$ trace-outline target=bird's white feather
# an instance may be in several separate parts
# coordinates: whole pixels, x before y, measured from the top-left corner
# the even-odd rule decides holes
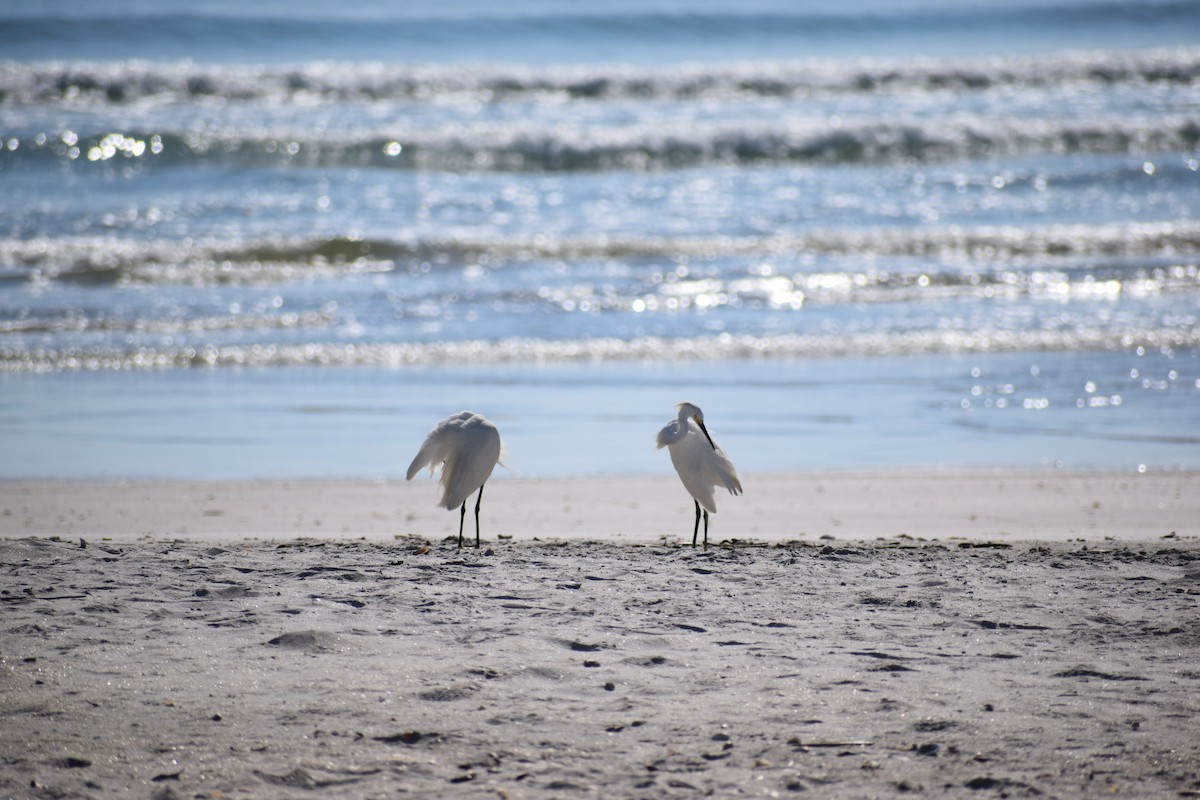
[[[658,432],[656,442],[657,448],[667,447],[673,464],[688,493],[709,513],[716,513],[714,487],[722,486],[735,496],[742,492],[740,479],[732,462],[723,450],[693,422],[688,422],[693,414],[702,418],[702,414],[698,408],[689,404],[680,404],[680,416]]]
[[[439,505],[448,509],[459,508],[470,495],[487,481],[501,456],[502,444],[497,428],[480,415],[469,411],[463,411],[449,417],[438,424],[425,439],[407,471],[407,479],[411,480],[422,468],[429,468],[432,473],[441,468],[440,483],[444,491]]]

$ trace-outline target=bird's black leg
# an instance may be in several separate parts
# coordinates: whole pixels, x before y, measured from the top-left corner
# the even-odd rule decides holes
[[[475,508],[476,543],[476,548],[480,548],[479,515],[483,489],[483,485],[481,485],[479,491]]]
[[[464,499],[460,512],[460,528],[458,540],[458,546],[460,550],[463,545],[463,529],[465,518],[465,512],[466,504]]]
[[[707,549],[708,545],[707,539],[708,535],[709,514],[706,509],[703,514],[704,520],[704,549]]]
[[[696,547],[701,515],[701,509],[697,501],[694,500],[696,512],[692,546]]]

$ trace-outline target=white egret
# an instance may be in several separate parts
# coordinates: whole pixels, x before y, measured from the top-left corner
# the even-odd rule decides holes
[[[693,404],[685,402],[677,405],[678,417],[659,431],[656,440],[657,449],[667,447],[673,464],[683,484],[695,501],[696,519],[693,534],[693,547],[695,546],[703,506],[704,530],[704,545],[707,549],[709,513],[716,513],[714,486],[724,486],[733,495],[741,494],[742,487],[734,465],[725,453],[715,442],[706,429],[702,410]]]
[[[501,457],[502,445],[498,429],[481,415],[468,411],[461,411],[440,422],[428,435],[408,468],[406,479],[410,480],[422,469],[428,466],[431,475],[440,467],[443,492],[439,505],[451,510],[461,505],[458,547],[463,547],[463,530],[467,500],[473,491],[480,490],[475,506],[476,548],[480,547],[479,516],[483,487]]]

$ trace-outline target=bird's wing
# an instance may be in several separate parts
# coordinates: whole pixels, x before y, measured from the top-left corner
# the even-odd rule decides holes
[[[672,461],[681,480],[689,493],[703,508],[711,513],[717,513],[713,488],[721,485],[735,496],[743,491],[735,466],[719,445],[715,448],[700,431],[689,429],[688,433],[670,447]]]
[[[438,430],[434,430],[426,438],[408,468],[406,475],[407,480],[413,479],[418,472],[424,468],[428,467],[432,473],[445,459],[441,440],[437,436]]]
[[[440,422],[427,436],[407,470],[406,479],[410,480],[422,469],[428,467],[432,474],[450,455],[455,439],[455,431],[474,414],[464,411],[451,416]]]
[[[718,445],[713,453],[715,457],[709,462],[715,478],[714,485],[722,485],[732,494],[736,496],[743,491],[736,469],[726,453]]]
[[[694,430],[690,430],[668,447],[672,462],[686,490],[707,512],[717,513],[713,488],[721,483],[714,480],[709,461],[715,455],[712,447],[701,432]]]
[[[679,437],[679,425],[678,420],[673,420],[659,431],[656,436],[656,449],[661,449],[670,445],[678,441]]]
[[[441,481],[444,490],[441,504],[449,510],[461,505],[471,493],[482,486],[490,476],[500,457],[502,445],[498,429],[480,416],[466,422],[456,430],[453,451],[444,466]]]

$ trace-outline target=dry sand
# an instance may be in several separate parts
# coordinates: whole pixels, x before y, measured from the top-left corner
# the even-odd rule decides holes
[[[743,540],[704,551],[676,544],[692,522],[677,490],[669,481],[495,481],[484,498],[485,548],[460,550],[441,538],[458,516],[431,509],[433,486],[326,482],[238,484],[0,484],[0,797],[690,797],[707,796],[1200,797],[1200,551],[1197,476],[993,475],[768,476],[746,481],[751,495],[723,499],[713,537]],[[670,529],[634,527],[639,510]],[[428,520],[437,522],[429,540],[410,535]],[[756,493],[786,507],[751,505]]]

